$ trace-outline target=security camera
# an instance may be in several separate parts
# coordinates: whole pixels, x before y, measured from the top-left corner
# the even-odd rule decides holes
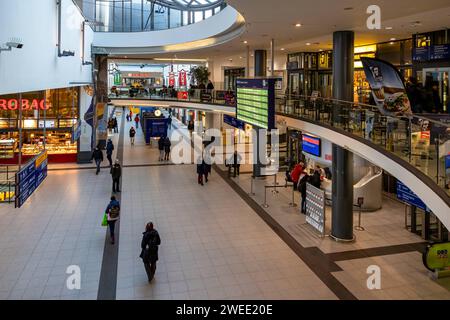
[[[14,48],[21,49],[23,48],[23,43],[15,42],[8,42],[7,41],[6,46]]]

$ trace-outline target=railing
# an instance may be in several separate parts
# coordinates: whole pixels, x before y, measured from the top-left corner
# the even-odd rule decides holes
[[[382,114],[377,107],[371,105],[328,99],[315,99],[311,97],[292,97],[281,97],[277,98],[276,110],[277,114],[307,120],[340,129],[353,135],[367,140],[394,155],[406,161],[432,179],[435,183],[449,192],[450,177],[446,174],[445,157],[450,152],[450,124],[434,120],[424,115],[414,115],[410,117],[387,116]]]
[[[18,170],[18,166],[0,166],[0,202],[9,203],[14,202],[15,198],[15,175]]]
[[[409,117],[389,116],[383,115],[376,106],[332,99],[316,98],[305,96],[282,96],[276,98],[276,113],[280,115],[302,119],[339,129],[375,144],[394,156],[404,160],[432,179],[437,185],[446,190],[447,194],[450,194],[450,175],[446,173],[445,158],[450,153],[450,124],[432,119],[432,115],[416,114]],[[114,99],[145,99],[184,102],[209,103],[235,106],[234,92],[228,91],[229,97],[226,102],[221,93],[217,94],[218,90],[194,90],[183,99],[178,98],[178,92],[169,90],[165,92],[145,92],[134,94],[127,93],[109,96]],[[445,118],[450,119],[447,115],[441,115]],[[211,99],[207,95],[211,95]]]
[[[140,89],[118,88],[115,92],[109,95],[109,99],[140,99],[184,102],[207,103],[234,106],[235,104],[235,95],[234,91],[201,89],[179,90],[167,88],[165,89],[155,89],[151,90],[147,89]]]

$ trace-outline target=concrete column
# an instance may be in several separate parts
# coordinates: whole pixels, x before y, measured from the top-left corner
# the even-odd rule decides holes
[[[353,154],[347,150],[333,144],[333,163],[332,170],[333,174],[332,195],[332,226],[331,235],[335,240],[342,241],[351,241],[354,239],[353,232]],[[354,56],[354,31],[340,31],[333,34],[333,97],[338,100],[353,101]],[[336,107],[333,111],[333,118],[335,122],[339,119],[340,108]]]
[[[267,76],[267,51],[265,50],[255,50],[254,56],[255,66],[255,77],[263,77]]]

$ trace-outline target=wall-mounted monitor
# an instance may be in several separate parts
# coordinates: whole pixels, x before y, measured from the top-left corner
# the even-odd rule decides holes
[[[302,146],[303,152],[319,157],[321,157],[321,139],[315,136],[306,134],[302,134]]]

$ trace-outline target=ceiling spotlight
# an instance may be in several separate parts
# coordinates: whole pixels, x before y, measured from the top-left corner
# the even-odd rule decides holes
[[[396,41],[396,38],[391,38],[390,41]]]
[[[282,48],[279,50],[284,51],[285,51],[285,48]]]
[[[310,46],[312,44],[308,42],[308,43],[305,44],[308,46]]]
[[[246,44],[249,42],[246,40],[244,40],[243,43]]]
[[[394,27],[388,26],[384,28],[387,30],[392,30],[393,28]]]
[[[297,23],[296,25],[295,23],[295,27],[300,27],[303,25],[301,23]]]

